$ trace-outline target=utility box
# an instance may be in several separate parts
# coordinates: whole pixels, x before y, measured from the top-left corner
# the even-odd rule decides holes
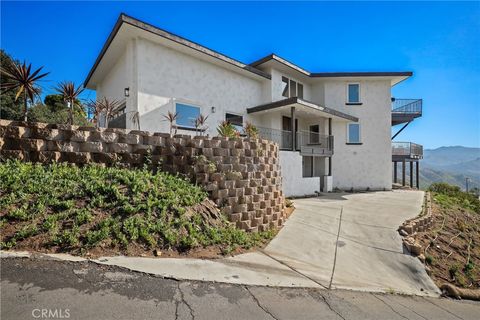
[[[333,177],[331,176],[326,175],[324,176],[323,177],[323,192],[332,192],[333,190]]]

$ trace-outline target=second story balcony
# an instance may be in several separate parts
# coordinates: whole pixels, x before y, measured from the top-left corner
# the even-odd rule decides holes
[[[329,156],[333,155],[333,147],[334,143],[333,136],[321,134],[317,132],[308,131],[304,130],[296,132],[295,137],[296,137],[295,146],[293,146],[292,135],[292,131],[274,129],[268,128],[258,127],[259,134],[260,138],[273,141],[279,144],[280,150],[299,151],[302,155],[309,156]]]
[[[395,125],[409,122],[417,118],[422,116],[422,99],[398,99],[392,98],[392,125]]]
[[[409,142],[392,142],[392,161],[415,160],[419,160],[423,158],[423,146],[415,143]]]

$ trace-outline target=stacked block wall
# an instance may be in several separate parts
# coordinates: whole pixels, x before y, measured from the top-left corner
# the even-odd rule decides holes
[[[267,140],[240,138],[205,137],[184,135],[176,135],[172,137],[168,134],[113,128],[109,129],[0,120],[0,159],[12,158],[26,161],[46,163],[53,162],[66,162],[82,165],[93,162],[109,165],[120,164],[133,167],[143,165],[146,160],[168,172],[185,174],[198,184],[203,186],[228,218],[240,228],[249,231],[261,231],[281,226],[285,219],[284,200],[279,161],[279,148],[277,144]]]

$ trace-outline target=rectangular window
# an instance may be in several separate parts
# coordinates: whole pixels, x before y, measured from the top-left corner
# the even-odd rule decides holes
[[[360,103],[360,85],[358,84],[348,84],[348,98],[347,102],[350,103]]]
[[[287,78],[282,76],[282,96],[288,98],[289,96],[289,79]]]
[[[195,121],[200,114],[200,108],[198,107],[180,103],[176,103],[176,111],[178,115],[176,120],[176,124],[177,126],[193,128],[195,127]]]
[[[290,97],[294,97],[297,96],[297,83],[295,81],[291,80],[290,81]]]
[[[230,113],[226,113],[225,118],[225,120],[231,123],[237,130],[238,131],[242,132],[243,130],[243,116]]]
[[[287,98],[292,97],[297,97],[303,99],[304,93],[304,89],[303,84],[301,84],[297,82],[286,77],[282,76],[282,96]]]
[[[361,143],[360,132],[360,124],[358,123],[349,123],[347,129],[347,143]]]
[[[297,89],[298,93],[296,94],[298,94],[298,98],[303,99],[303,85],[299,83],[298,84],[298,91]]]

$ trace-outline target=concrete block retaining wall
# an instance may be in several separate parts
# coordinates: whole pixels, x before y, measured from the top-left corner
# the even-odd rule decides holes
[[[280,170],[278,145],[268,140],[237,138],[233,139],[217,137],[192,137],[188,135],[176,135],[171,138],[169,134],[123,129],[109,129],[0,120],[0,159],[12,158],[26,161],[46,163],[53,162],[67,162],[80,165],[92,162],[109,165],[120,163],[129,166],[142,166],[146,159],[150,159],[153,165],[158,165],[165,171],[184,174],[206,189],[225,215],[241,229],[254,232],[280,227],[285,220],[284,199]]]

